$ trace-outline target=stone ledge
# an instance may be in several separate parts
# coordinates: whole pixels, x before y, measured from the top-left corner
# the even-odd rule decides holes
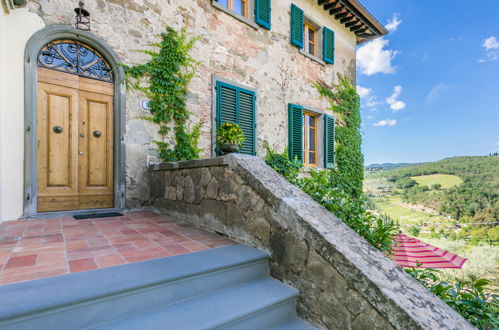
[[[228,160],[224,157],[213,157],[215,158],[210,158],[195,160],[190,160],[175,162],[163,162],[151,163],[149,166],[149,171],[154,172],[167,170],[182,169],[187,169],[208,167],[215,166],[228,165]]]
[[[271,271],[273,276],[286,282],[300,290],[297,309],[300,315],[317,325],[332,329],[362,329],[366,327],[376,329],[474,329],[471,325],[447,305],[414,280],[392,261],[374,248],[331,213],[275,172],[257,157],[235,154],[230,154],[222,157],[184,162],[156,164],[151,166],[153,182],[157,182],[156,192],[152,197],[152,204],[165,212],[212,231],[221,232],[232,238],[265,250],[271,254]]]

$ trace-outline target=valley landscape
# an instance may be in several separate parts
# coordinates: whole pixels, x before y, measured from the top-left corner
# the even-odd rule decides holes
[[[371,207],[375,213],[386,216],[397,222],[404,233],[462,256],[469,259],[462,270],[442,270],[442,278],[449,281],[460,280],[468,280],[484,277],[493,281],[491,289],[496,292],[499,287],[498,277],[499,255],[499,156],[475,156],[447,158],[436,162],[415,164],[391,164],[371,165],[366,167],[364,187],[365,192],[372,202]]]

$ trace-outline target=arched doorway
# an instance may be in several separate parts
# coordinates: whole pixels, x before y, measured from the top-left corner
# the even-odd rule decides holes
[[[87,32],[79,31],[71,27],[59,26],[44,29],[31,38],[27,46],[26,77],[27,81],[26,106],[25,215],[48,212],[71,211],[77,213],[82,211],[118,209],[124,207],[124,186],[123,119],[121,115],[124,97],[123,72],[119,66],[115,54],[97,38]],[[41,34],[41,38],[36,38],[37,34]]]
[[[114,150],[113,143],[114,117],[113,98],[114,92],[112,72],[109,63],[95,50],[80,42],[72,40],[55,40],[47,44],[40,50],[37,61],[38,70],[37,121],[37,152],[38,156],[37,173],[37,208],[38,212],[65,211],[70,210],[112,208],[114,204]]]

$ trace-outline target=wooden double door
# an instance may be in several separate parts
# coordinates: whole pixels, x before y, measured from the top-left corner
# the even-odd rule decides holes
[[[38,179],[37,208],[38,212],[109,208],[114,207],[114,114],[113,99],[114,91],[112,83],[89,78],[41,67],[38,67],[38,103],[37,121]]]

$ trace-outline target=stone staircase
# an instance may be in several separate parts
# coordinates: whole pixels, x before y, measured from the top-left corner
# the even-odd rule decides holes
[[[295,316],[295,301],[298,291],[269,277],[268,254],[245,245],[235,245],[215,249],[178,256],[152,260],[85,272],[8,285],[0,286],[0,329],[170,329],[281,329],[298,330],[315,328]]]

